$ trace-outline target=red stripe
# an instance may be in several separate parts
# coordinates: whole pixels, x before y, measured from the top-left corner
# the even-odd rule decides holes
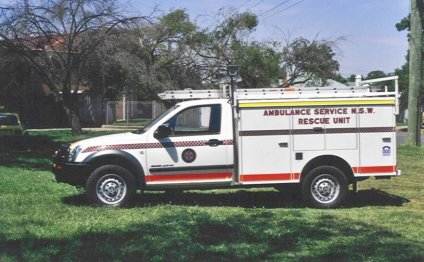
[[[227,179],[231,179],[232,177],[232,172],[225,172],[221,173],[210,173],[188,174],[174,174],[158,175],[154,175],[146,176],[146,181],[149,182],[153,182],[172,181],[176,181],[197,180],[210,180]]]
[[[300,175],[302,174],[299,173],[293,173],[293,179],[296,180],[300,179]]]
[[[353,167],[354,174],[355,173],[391,173],[396,171],[397,167],[395,166],[365,166],[361,167]]]
[[[286,180],[292,180],[292,173],[285,173],[283,174],[264,174],[244,175],[240,175],[240,181],[244,182],[259,181],[267,181]],[[298,175],[300,176],[300,174],[295,174],[294,173],[295,177]],[[293,179],[297,179],[295,178],[293,178]]]

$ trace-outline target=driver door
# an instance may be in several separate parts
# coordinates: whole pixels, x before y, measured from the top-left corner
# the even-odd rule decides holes
[[[175,184],[190,184],[231,183],[233,172],[233,167],[228,164],[228,156],[229,152],[232,148],[232,141],[225,139],[223,132],[221,132],[222,122],[222,104],[213,104],[209,105],[193,106],[182,110],[161,126],[169,127],[170,132],[162,137],[150,138],[148,142],[153,147],[146,150],[146,157],[148,169],[146,173],[146,185],[152,185]]]

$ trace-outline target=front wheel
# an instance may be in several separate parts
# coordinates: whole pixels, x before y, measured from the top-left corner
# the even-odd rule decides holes
[[[136,193],[136,182],[132,174],[126,169],[122,167],[114,165],[106,165],[95,169],[89,177],[86,184],[87,195],[89,202],[99,206],[117,207],[131,204]]]
[[[347,195],[348,191],[348,184],[345,175],[337,168],[330,166],[322,166],[314,169],[307,174],[301,186],[301,191],[303,199],[307,202],[310,206],[318,208],[333,208],[339,206],[345,199]]]

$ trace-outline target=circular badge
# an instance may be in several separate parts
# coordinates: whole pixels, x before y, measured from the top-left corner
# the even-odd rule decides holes
[[[182,153],[182,157],[183,161],[187,163],[191,163],[195,161],[196,157],[196,152],[192,149],[185,149]]]

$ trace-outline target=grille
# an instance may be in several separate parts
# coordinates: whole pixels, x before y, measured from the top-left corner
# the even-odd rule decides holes
[[[69,150],[69,145],[61,145],[55,152],[53,155],[53,161],[57,163],[63,163],[68,161],[70,151]]]

